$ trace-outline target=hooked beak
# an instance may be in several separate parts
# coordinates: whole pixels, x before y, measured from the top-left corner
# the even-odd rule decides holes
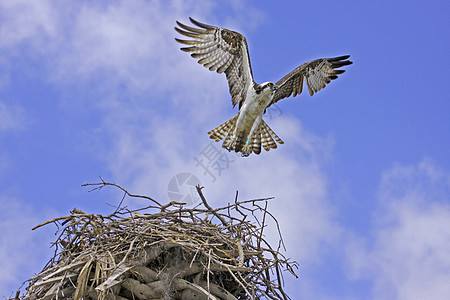
[[[270,87],[273,92],[277,91],[278,87],[277,85],[274,85]]]

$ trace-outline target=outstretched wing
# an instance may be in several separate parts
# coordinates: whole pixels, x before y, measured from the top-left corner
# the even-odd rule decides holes
[[[275,103],[281,99],[291,96],[295,97],[297,95],[301,94],[303,86],[303,82],[305,79],[309,93],[311,96],[325,87],[332,80],[336,79],[338,75],[344,73],[346,70],[338,70],[336,69],[353,63],[347,59],[351,56],[349,55],[332,58],[319,59],[303,64],[285,76],[275,84],[279,87],[278,88],[274,95],[273,99],[270,105]]]
[[[177,21],[177,25],[181,28],[175,27],[176,32],[193,39],[189,40],[174,39],[178,42],[190,46],[180,49],[186,52],[192,52],[191,56],[199,61],[198,62],[210,70],[219,73],[225,72],[228,82],[233,105],[240,104],[245,100],[247,91],[250,84],[253,84],[253,78],[248,51],[248,47],[245,37],[240,33],[221,28],[203,24],[189,17],[191,22],[199,28],[190,27]]]

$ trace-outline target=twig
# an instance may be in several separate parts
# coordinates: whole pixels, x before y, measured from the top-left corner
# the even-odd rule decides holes
[[[199,194],[204,205],[209,211],[221,221],[224,226],[228,226],[229,225],[228,222],[226,222],[224,218],[223,218],[214,210],[212,208],[207,202],[201,190],[203,188],[198,185],[196,187],[198,194]]]
[[[106,186],[113,186],[118,188],[122,190],[125,194],[129,196],[129,197],[140,198],[146,199],[151,201],[158,205],[160,207],[162,206],[159,202],[150,197],[146,196],[132,194],[122,187],[121,186],[114,183],[105,182],[102,178],[101,176],[100,178],[102,182],[100,183],[86,183],[81,185],[84,186],[96,186],[96,187],[88,191],[90,192],[95,190],[99,190]]]

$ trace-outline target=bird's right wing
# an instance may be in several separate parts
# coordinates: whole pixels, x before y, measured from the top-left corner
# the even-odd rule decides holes
[[[249,85],[253,83],[253,78],[248,51],[248,47],[245,37],[240,33],[225,29],[204,24],[190,18],[190,21],[199,28],[188,26],[177,21],[179,28],[175,27],[176,31],[184,36],[192,38],[191,40],[183,40],[176,38],[175,40],[180,43],[191,46],[180,49],[186,52],[192,52],[191,56],[199,61],[198,62],[210,70],[219,73],[225,72],[228,81],[230,93],[232,97],[233,106],[239,103],[241,105],[246,98],[246,95]]]

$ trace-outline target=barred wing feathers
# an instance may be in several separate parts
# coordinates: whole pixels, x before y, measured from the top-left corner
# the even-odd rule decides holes
[[[191,22],[199,28],[196,28],[177,22],[178,27],[174,28],[180,34],[193,39],[189,40],[174,39],[179,43],[191,46],[180,49],[186,52],[190,52],[192,57],[198,60],[198,62],[210,70],[219,73],[225,73],[228,81],[230,93],[232,97],[233,107],[237,104],[242,105],[246,98],[246,95],[249,85],[253,83],[253,78],[247,44],[245,37],[240,33],[225,29],[204,24],[190,18]]]
[[[342,56],[333,58],[327,58],[317,59],[307,63],[303,64],[285,76],[275,84],[279,87],[278,88],[271,103],[271,105],[282,99],[292,95],[294,97],[302,93],[303,86],[303,81],[305,81],[309,92],[311,96],[325,87],[330,82],[338,77],[338,75],[343,73],[346,71],[336,69],[353,63],[347,59],[351,56],[349,55]]]

